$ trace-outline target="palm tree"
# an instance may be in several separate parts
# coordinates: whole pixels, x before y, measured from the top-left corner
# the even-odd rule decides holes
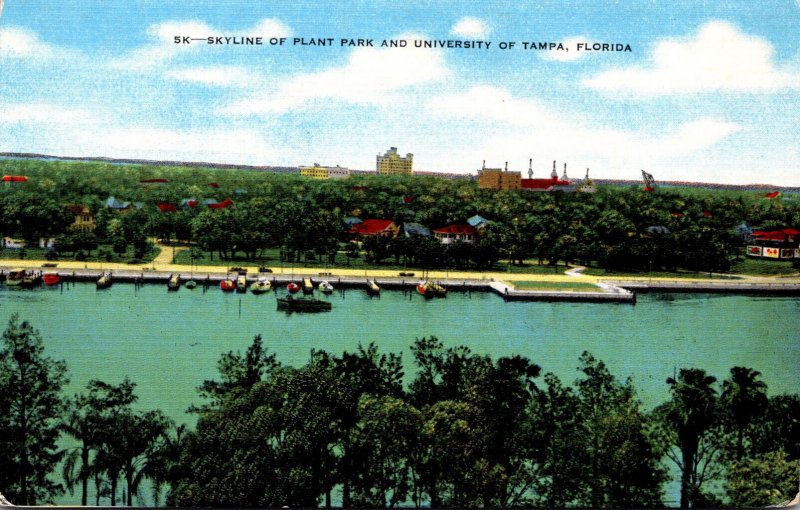
[[[667,379],[672,397],[664,406],[665,425],[675,434],[677,445],[681,452],[681,495],[680,507],[685,508],[690,507],[702,481],[697,472],[698,454],[701,441],[708,430],[716,423],[718,411],[716,390],[712,387],[717,378],[707,375],[703,369],[680,369],[678,380],[671,378]]]
[[[67,489],[71,494],[79,481],[81,485],[81,506],[87,506],[88,483],[93,467],[90,462],[91,451],[95,444],[96,436],[96,430],[92,421],[84,408],[78,403],[79,397],[69,403],[69,409],[64,421],[61,426],[61,431],[81,442],[80,446],[67,450],[62,470],[62,475]]]
[[[751,423],[765,411],[768,404],[767,391],[767,386],[764,382],[756,379],[761,375],[758,371],[745,367],[732,367],[730,378],[723,381],[721,399],[723,407],[727,414],[730,425],[736,429],[736,460],[741,460],[744,455],[744,437],[746,430]]]

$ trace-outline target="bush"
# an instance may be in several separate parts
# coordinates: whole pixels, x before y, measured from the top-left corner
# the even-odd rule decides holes
[[[87,255],[85,252],[81,251],[80,251],[75,254],[75,260],[78,261],[86,261],[87,257]]]
[[[45,255],[45,259],[49,261],[56,260],[58,260],[59,256],[58,252],[54,251],[47,251]]]

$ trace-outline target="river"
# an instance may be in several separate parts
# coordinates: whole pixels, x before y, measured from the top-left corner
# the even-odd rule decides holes
[[[319,314],[287,314],[276,311],[276,294],[224,294],[216,288],[169,292],[161,285],[118,284],[99,292],[92,283],[29,290],[0,288],[0,318],[6,321],[15,312],[41,330],[47,356],[67,361],[71,381],[68,393],[79,392],[92,377],[116,384],[126,375],[135,382],[141,409],[159,408],[179,423],[194,423],[194,417],[184,412],[192,404],[200,404],[195,389],[205,379],[217,377],[216,364],[221,353],[231,350],[245,351],[255,334],[261,334],[268,352],[275,353],[282,364],[304,365],[312,348],[336,353],[355,350],[359,343],[376,342],[380,351],[402,353],[407,378],[414,375],[413,359],[409,349],[415,338],[435,335],[447,346],[466,345],[476,352],[498,357],[520,353],[570,384],[576,379],[578,358],[585,349],[604,362],[618,379],[631,378],[645,407],[649,409],[669,398],[666,380],[682,367],[700,367],[722,380],[733,366],[748,366],[761,372],[771,394],[800,393],[796,368],[800,363],[800,329],[797,325],[800,298],[689,294],[641,294],[636,305],[580,303],[507,302],[491,293],[452,293],[445,299],[427,301],[415,293],[385,292],[378,298],[370,298],[361,290],[332,294],[333,311]]]

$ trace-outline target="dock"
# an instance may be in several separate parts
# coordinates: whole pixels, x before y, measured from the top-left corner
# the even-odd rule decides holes
[[[499,280],[490,278],[474,279],[442,278],[437,280],[450,292],[492,292],[508,301],[552,301],[636,304],[636,293],[656,292],[673,293],[714,293],[781,296],[800,296],[800,281],[772,282],[731,280],[723,281],[679,280],[645,280],[605,279],[597,281],[597,291],[524,290]],[[407,276],[385,277],[359,276],[339,276],[327,272],[316,274],[291,274],[251,273],[246,276],[248,284],[254,282],[260,277],[266,277],[276,290],[292,282],[300,284],[307,279],[316,287],[323,280],[328,281],[337,289],[364,289],[367,280],[373,280],[382,288],[387,290],[414,291],[421,279]],[[167,285],[171,276],[177,276],[182,281],[194,280],[200,286],[218,286],[220,281],[231,278],[232,273],[222,270],[218,272],[157,271],[148,269],[120,269],[112,271],[114,280],[119,283],[152,284]],[[96,282],[101,275],[111,271],[96,269],[52,269],[49,273],[57,274],[66,282]],[[0,280],[4,280],[8,269],[0,269]]]

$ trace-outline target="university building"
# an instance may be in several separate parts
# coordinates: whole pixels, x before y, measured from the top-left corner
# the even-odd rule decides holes
[[[505,171],[498,168],[485,168],[485,160],[482,169],[478,171],[479,189],[514,190],[521,189],[521,172],[508,172],[507,161]]]
[[[382,157],[379,153],[376,158],[376,170],[379,175],[412,175],[413,159],[413,154],[409,153],[404,157],[399,156],[396,147],[391,147]]]
[[[317,162],[312,166],[299,166],[299,174],[302,176],[314,179],[319,179],[323,180],[328,179],[337,179],[349,177],[351,172],[348,168],[343,168],[338,165],[334,167],[328,167],[320,166]]]

